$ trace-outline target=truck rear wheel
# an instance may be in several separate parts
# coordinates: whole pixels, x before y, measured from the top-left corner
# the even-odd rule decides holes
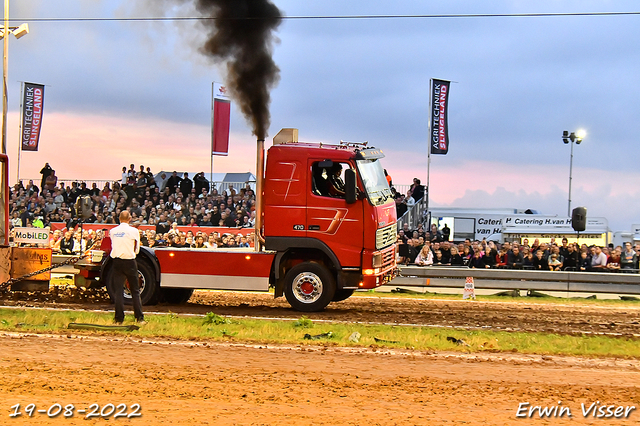
[[[139,260],[137,261],[138,273],[138,282],[140,290],[140,297],[143,305],[153,305],[157,304],[160,294],[159,287],[156,280],[155,274],[151,266],[145,261]],[[124,301],[125,305],[132,305],[133,302],[129,288],[129,283],[125,280],[124,291]],[[107,289],[112,301],[114,300],[114,293],[112,279],[112,271],[107,272]]]
[[[333,299],[336,289],[335,280],[329,271],[323,266],[314,262],[304,262],[295,266],[288,271],[285,276],[285,286],[284,290],[286,299],[295,310],[306,312],[322,311]]]

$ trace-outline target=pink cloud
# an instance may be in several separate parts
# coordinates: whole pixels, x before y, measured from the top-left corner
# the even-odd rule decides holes
[[[81,179],[112,180],[119,178],[122,167],[131,164],[148,166],[154,171],[167,170],[210,171],[210,139],[209,126],[158,120],[87,115],[51,113],[44,116],[39,152],[22,152],[20,163],[20,178],[25,179],[39,179],[42,166],[48,161],[61,180]],[[229,157],[216,156],[214,160],[214,172],[241,172],[255,170],[255,140],[232,132]],[[17,114],[13,114],[7,123],[15,123],[14,132],[8,132],[8,152],[11,164],[10,181],[15,183],[16,177],[18,145]]]
[[[508,160],[491,162],[470,160],[455,162],[455,156],[432,156],[430,179],[430,205],[436,207],[535,209],[549,215],[566,216],[568,204],[569,165],[562,167],[539,164],[514,164]],[[632,224],[640,222],[636,213],[640,208],[640,188],[621,183],[640,181],[640,173],[625,173],[614,170],[584,168],[574,163],[572,189],[572,207],[587,206],[589,216],[606,217],[612,230],[628,230]],[[426,184],[427,166],[427,149],[420,149],[413,153],[385,150],[385,167],[391,175],[395,183],[403,184],[411,182],[414,176]]]

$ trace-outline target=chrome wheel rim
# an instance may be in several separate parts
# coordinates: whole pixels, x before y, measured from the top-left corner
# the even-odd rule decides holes
[[[308,272],[303,272],[296,276],[293,281],[293,294],[297,300],[303,303],[313,303],[319,300],[322,295],[323,289],[323,285],[322,281],[318,275]]]

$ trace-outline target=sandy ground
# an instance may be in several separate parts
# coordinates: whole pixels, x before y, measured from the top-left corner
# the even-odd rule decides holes
[[[297,346],[273,347],[174,341],[142,341],[133,334],[127,338],[0,333],[0,424],[67,425],[112,422],[143,425],[396,425],[607,424],[637,424],[640,420],[640,360],[597,359],[509,354],[463,354]],[[582,306],[567,304],[537,304],[524,301],[478,302],[358,297],[330,305],[324,312],[309,314],[309,318],[358,322],[406,323],[513,330],[550,331],[573,334],[598,332],[637,336],[640,332],[640,307]],[[266,294],[222,292],[196,292],[188,304],[179,306],[161,305],[148,310],[203,314],[210,311],[225,315],[299,318],[301,314],[290,309],[285,301]],[[1,305],[113,310],[101,295],[91,296],[91,304],[73,291],[31,296],[7,294],[0,298]],[[84,419],[94,403],[101,409],[109,404],[127,404],[122,412],[131,413],[135,403],[140,404],[142,417]],[[546,408],[569,407],[572,416],[541,418],[538,410],[531,417],[517,418],[520,403]],[[623,417],[599,419],[583,415],[581,403],[588,408],[593,404],[622,406]],[[74,404],[74,417],[49,417],[46,411],[56,412],[57,404]],[[28,417],[24,410],[29,403],[44,411]],[[22,416],[9,417],[19,403]],[[625,417],[624,409],[638,406]]]
[[[413,352],[393,352],[368,349],[330,349],[319,347],[268,347],[159,341],[143,342],[138,338],[99,338],[68,336],[41,336],[6,333],[0,336],[0,393],[2,425],[68,425],[113,423],[147,425],[466,425],[535,424],[639,424],[640,409],[631,411],[626,419],[583,417],[581,407],[600,400],[600,405],[640,406],[640,361],[609,360],[513,355],[486,355]],[[142,417],[87,420],[76,411],[94,404],[128,404],[126,412],[132,412],[132,404],[140,404]],[[538,412],[531,418],[516,418],[520,402],[551,408],[559,405],[571,409],[572,417],[541,419]],[[21,413],[29,403],[36,404],[36,409],[48,410],[56,404],[76,406],[74,416],[50,418],[45,412],[9,418],[15,404],[21,404]]]

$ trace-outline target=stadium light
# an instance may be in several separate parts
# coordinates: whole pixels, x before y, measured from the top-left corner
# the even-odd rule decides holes
[[[570,133],[570,135],[568,131],[563,131],[562,139],[565,144],[571,144],[570,157],[569,187],[568,196],[568,211],[567,216],[570,217],[571,215],[571,199],[572,177],[573,148],[574,144],[580,144],[586,135],[586,131],[580,128],[578,131]]]

